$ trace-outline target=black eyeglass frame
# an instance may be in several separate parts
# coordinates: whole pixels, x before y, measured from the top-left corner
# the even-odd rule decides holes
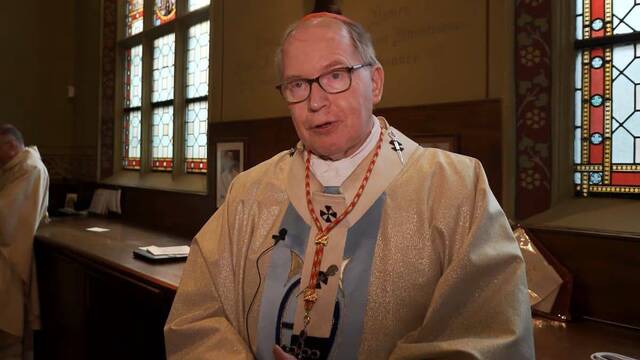
[[[288,104],[295,104],[306,101],[310,96],[313,83],[318,83],[319,87],[325,92],[329,94],[338,94],[349,90],[352,84],[352,73],[357,70],[369,66],[374,66],[371,62],[349,66],[335,68],[323,73],[316,77],[312,79],[299,78],[276,85],[275,87]],[[349,78],[349,82],[348,86],[344,89],[336,92],[327,91],[320,82],[319,79],[324,76],[332,73],[336,71],[347,71]],[[309,90],[307,95],[304,99],[292,102],[288,101],[283,91],[283,85],[292,81],[303,81],[309,84]]]

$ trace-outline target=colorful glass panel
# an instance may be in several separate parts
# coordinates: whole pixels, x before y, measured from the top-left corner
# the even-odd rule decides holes
[[[175,34],[172,33],[154,40],[153,45],[153,71],[152,78],[153,82],[152,87],[152,102],[164,101],[173,99],[174,89],[174,72],[175,50]]]
[[[152,119],[152,170],[168,171],[172,170],[173,166],[173,106],[165,106],[161,107],[153,108]]]
[[[143,30],[143,0],[126,0],[126,12],[125,16],[126,32],[126,36],[130,36],[139,33]]]
[[[142,84],[142,45],[139,45],[126,50],[125,55],[125,59],[124,104],[125,108],[137,107],[141,106]]]
[[[576,39],[581,40],[582,38],[583,29],[584,23],[583,4],[584,0],[576,0],[576,27],[575,25],[576,31]]]
[[[191,11],[205,6],[210,4],[210,0],[189,0],[188,3],[188,10]]]
[[[171,21],[175,19],[176,13],[176,5],[175,0],[156,0],[154,8],[154,25],[160,25]]]
[[[587,196],[592,193],[640,194],[640,44],[615,44],[616,35],[640,30],[640,5],[636,5],[639,1],[603,0],[578,0],[576,9],[578,30],[576,39],[586,39],[604,37],[612,39],[610,44],[579,50],[576,59],[575,113],[574,164],[574,181],[578,193]]]
[[[630,33],[640,31],[640,1],[626,0],[576,0],[576,36],[577,40]]]
[[[128,169],[140,169],[141,139],[141,110],[136,110],[125,113],[123,124],[123,168]]]
[[[185,168],[186,172],[197,173],[207,173],[207,137],[208,115],[208,101],[200,101],[188,104],[186,109],[185,132]]]
[[[209,36],[210,32],[209,20],[191,27],[188,32],[187,45],[186,83],[186,98],[192,98],[208,95],[209,61]]]
[[[640,44],[631,44],[609,47],[599,47],[582,50],[578,55],[577,67],[576,71],[579,76],[576,93],[582,99],[576,105],[576,111],[580,116],[580,123],[576,125],[575,150],[575,170],[580,175],[576,177],[577,190],[585,196],[592,192],[621,193],[640,193]]]
[[[613,21],[613,34],[616,35],[640,31],[640,1],[627,1],[615,0],[612,1]]]

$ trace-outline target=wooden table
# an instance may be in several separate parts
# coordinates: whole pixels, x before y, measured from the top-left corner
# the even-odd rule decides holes
[[[34,244],[38,273],[43,330],[36,337],[36,358],[57,359],[165,359],[163,329],[184,268],[184,262],[153,264],[133,257],[133,250],[141,246],[155,245],[160,246],[189,245],[189,240],[150,230],[138,228],[119,221],[96,217],[55,218],[38,230]],[[99,226],[110,230],[105,232],[92,232],[85,229]]]
[[[133,257],[133,250],[139,247],[152,245],[163,246],[189,245],[191,240],[150,230],[138,228],[115,220],[98,217],[65,217],[61,218],[53,218],[51,222],[41,227],[36,234],[37,241],[64,250],[70,251],[77,255],[135,278],[146,281],[175,293],[183,271],[184,262],[179,262],[159,264],[152,264]],[[105,232],[93,232],[86,229],[91,227],[99,227],[109,229]]]
[[[640,330],[628,328],[616,325],[612,325],[585,319],[567,323],[563,323],[535,317],[533,324],[536,352],[536,359],[541,360],[576,359],[590,359],[590,355],[597,352],[612,352],[640,359]]]

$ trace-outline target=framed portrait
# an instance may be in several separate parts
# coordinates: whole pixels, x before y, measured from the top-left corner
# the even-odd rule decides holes
[[[245,166],[245,141],[241,140],[218,142],[216,144],[216,206],[220,207],[224,201],[231,182],[238,174],[244,170]]]
[[[459,141],[457,135],[439,134],[421,134],[419,135],[411,136],[411,138],[423,147],[428,148],[436,148],[452,152],[459,152]]]

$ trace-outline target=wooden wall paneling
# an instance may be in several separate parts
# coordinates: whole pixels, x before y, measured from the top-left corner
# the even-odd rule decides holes
[[[215,211],[215,200],[211,194],[203,195],[127,187],[122,189],[122,219],[137,226],[148,228],[155,230],[189,238],[193,238],[200,229]],[[212,169],[208,175],[211,182],[214,175]]]
[[[574,289],[572,301],[572,310],[577,315],[633,326],[640,327],[640,308],[637,303],[640,295],[640,235],[606,234],[566,229],[556,229],[532,226],[528,228],[543,244],[574,276]]]
[[[163,328],[170,309],[171,300],[164,299],[160,290],[147,286],[141,286],[111,272],[101,270],[97,271],[91,269],[88,273],[88,306],[87,331],[90,335],[88,344],[89,354],[88,359],[165,359],[165,353]]]
[[[378,109],[374,113],[385,117],[389,123],[410,137],[420,134],[449,135],[457,135],[460,153],[479,159],[482,163],[495,196],[500,202],[502,191],[502,143],[501,104],[500,100],[484,100],[468,102]],[[255,165],[296,144],[298,139],[290,118],[272,118],[270,119],[216,123],[211,126],[212,135],[215,141],[243,137],[247,138],[247,168]]]
[[[88,337],[86,331],[87,305],[84,296],[87,279],[80,265],[61,254],[50,252],[48,247],[35,241],[34,248],[37,266],[42,329],[35,332],[34,357],[54,360],[61,359],[87,359],[87,350]]]

